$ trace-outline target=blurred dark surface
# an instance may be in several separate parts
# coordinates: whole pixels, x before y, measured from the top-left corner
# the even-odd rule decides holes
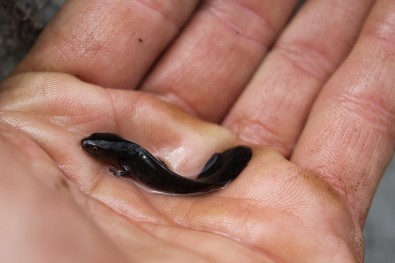
[[[67,1],[63,0],[0,0],[0,68],[0,80],[4,78],[12,69],[18,61],[20,61],[27,52],[43,28],[56,11]]]
[[[66,1],[62,0],[0,0],[0,80],[4,78],[12,69],[25,55],[42,29],[54,14]],[[393,159],[383,179],[380,184],[371,208],[369,216],[367,220],[365,229],[366,255],[365,263],[388,263],[395,262],[395,160]]]

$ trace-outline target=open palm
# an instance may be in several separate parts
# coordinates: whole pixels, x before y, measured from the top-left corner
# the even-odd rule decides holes
[[[389,74],[395,65],[388,57],[395,53],[395,47],[381,35],[371,34],[389,22],[390,11],[395,12],[395,5],[389,1],[378,1],[355,47],[345,62],[339,66],[355,41],[356,34],[350,34],[359,28],[370,7],[367,0],[364,9],[354,11],[353,26],[330,36],[343,41],[339,51],[331,53],[318,40],[304,39],[311,45],[316,44],[317,61],[305,60],[290,42],[295,43],[294,27],[308,20],[311,10],[324,7],[307,5],[289,26],[250,81],[252,75],[265,55],[265,50],[260,45],[271,41],[284,24],[292,8],[278,5],[279,18],[268,14],[260,14],[271,23],[272,32],[264,33],[249,24],[228,24],[226,15],[234,15],[232,4],[225,8],[213,0],[202,5],[188,25],[146,78],[144,74],[196,5],[181,3],[178,11],[171,11],[171,5],[138,4],[125,1],[98,3],[94,1],[70,1],[15,72],[1,87],[0,103],[2,139],[1,162],[8,172],[3,177],[2,200],[15,200],[11,204],[3,202],[2,209],[12,205],[14,212],[6,214],[9,222],[20,222],[9,227],[9,236],[22,226],[28,230],[4,246],[10,257],[29,257],[52,262],[59,257],[82,261],[103,262],[141,261],[146,262],[360,262],[363,257],[362,229],[375,188],[387,162],[393,154],[395,135],[393,77]],[[254,155],[248,166],[238,178],[222,191],[200,196],[169,196],[149,193],[124,180],[112,176],[105,165],[92,159],[81,150],[79,143],[83,137],[98,131],[112,132],[145,146],[180,173],[198,170],[211,153],[243,143],[254,145]],[[265,5],[251,4],[246,11],[254,22],[258,13],[267,9]],[[105,26],[98,27],[93,14],[106,20]],[[219,35],[224,39],[218,46],[208,36]],[[216,18],[209,29],[199,22]],[[223,24],[232,29],[232,34],[221,33]],[[16,244],[27,253],[12,253]],[[29,71],[56,71],[62,73],[24,73]],[[290,85],[302,85],[300,90],[290,89]],[[247,21],[242,12],[237,12],[241,21]],[[131,91],[141,82],[140,91]],[[153,42],[155,29],[160,36]],[[162,20],[172,25],[159,25]],[[374,40],[378,48],[370,48]],[[107,16],[110,10],[118,14]],[[362,72],[370,72],[369,79]],[[132,12],[134,19],[127,20]]]

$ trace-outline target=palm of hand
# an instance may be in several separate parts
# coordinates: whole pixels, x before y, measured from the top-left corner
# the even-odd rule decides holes
[[[12,144],[8,145],[12,153],[18,146],[15,142],[23,139],[23,150],[35,168],[30,170],[31,176],[27,181],[36,180],[40,185],[38,194],[42,203],[32,205],[52,208],[53,228],[63,225],[67,237],[75,240],[75,247],[69,248],[73,254],[82,243],[95,249],[95,254],[82,253],[96,262],[125,257],[129,259],[142,260],[186,259],[190,262],[210,261],[313,262],[318,258],[323,262],[347,262],[360,257],[362,249],[357,240],[362,240],[362,234],[345,206],[331,188],[313,174],[304,171],[271,150],[256,150],[250,164],[238,178],[225,189],[211,194],[191,197],[157,195],[147,193],[130,183],[114,177],[107,173],[104,165],[91,160],[79,147],[79,140],[84,136],[97,131],[114,132],[128,138],[128,131],[133,130],[133,136],[144,143],[158,145],[165,141],[181,151],[170,154],[170,163],[179,163],[182,167],[197,154],[203,161],[208,147],[223,147],[236,144],[235,138],[223,128],[197,120],[146,94],[138,92],[102,89],[62,74],[36,74],[19,75],[4,83],[0,101],[4,130],[9,124],[26,134],[4,138]],[[46,235],[47,240],[40,245],[56,246],[65,235],[55,231]],[[20,196],[30,198],[23,191]],[[149,250],[149,254],[135,253]],[[76,207],[75,202],[79,203],[83,209]],[[350,224],[354,231],[349,235]],[[79,233],[84,228],[83,238]],[[69,183],[64,184],[66,176]]]
[[[8,261],[53,262],[62,257],[67,262],[183,261],[247,262],[359,262],[363,260],[362,229],[373,195],[387,163],[393,155],[395,138],[394,45],[393,36],[395,4],[391,0],[366,1],[351,9],[346,1],[308,1],[289,22],[297,1],[206,1],[198,6],[198,1],[70,1],[42,35],[34,48],[14,72],[15,76],[3,84],[0,91],[0,163],[4,169],[0,191],[0,204],[6,224],[0,248]],[[82,137],[97,131],[112,132],[143,145],[178,172],[196,171],[213,152],[239,144],[237,138],[258,146],[250,163],[240,176],[225,189],[208,195],[188,197],[148,194],[129,182],[110,176],[106,166],[88,157],[78,146]],[[222,124],[230,130],[201,121],[181,112],[170,104],[208,121]],[[30,71],[61,72],[71,75],[40,73],[22,74]],[[167,100],[169,105],[146,93],[150,92]],[[109,89],[81,82],[70,74],[86,81]],[[123,91],[110,88],[138,89],[143,91]],[[258,147],[268,145],[279,152]]]

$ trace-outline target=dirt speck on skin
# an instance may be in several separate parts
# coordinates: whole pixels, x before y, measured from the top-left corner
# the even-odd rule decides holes
[[[59,178],[56,182],[55,184],[55,188],[59,190],[67,190],[69,189],[69,185],[65,178]]]
[[[364,252],[365,246],[363,236],[361,232],[361,230],[357,229],[354,234],[354,251],[358,252],[356,256],[357,262],[364,262]]]

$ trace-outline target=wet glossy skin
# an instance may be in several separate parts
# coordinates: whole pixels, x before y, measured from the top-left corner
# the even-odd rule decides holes
[[[109,163],[115,167],[109,169],[114,175],[124,177],[131,178],[137,182],[158,192],[174,194],[194,194],[205,193],[220,189],[229,183],[237,177],[247,165],[252,156],[251,148],[244,146],[239,146],[231,148],[221,153],[214,154],[207,162],[199,175],[194,179],[189,179],[179,175],[170,170],[163,162],[153,156],[141,146],[132,142],[123,139],[115,134],[105,133],[95,133],[81,140],[81,147],[90,155],[95,158]]]

